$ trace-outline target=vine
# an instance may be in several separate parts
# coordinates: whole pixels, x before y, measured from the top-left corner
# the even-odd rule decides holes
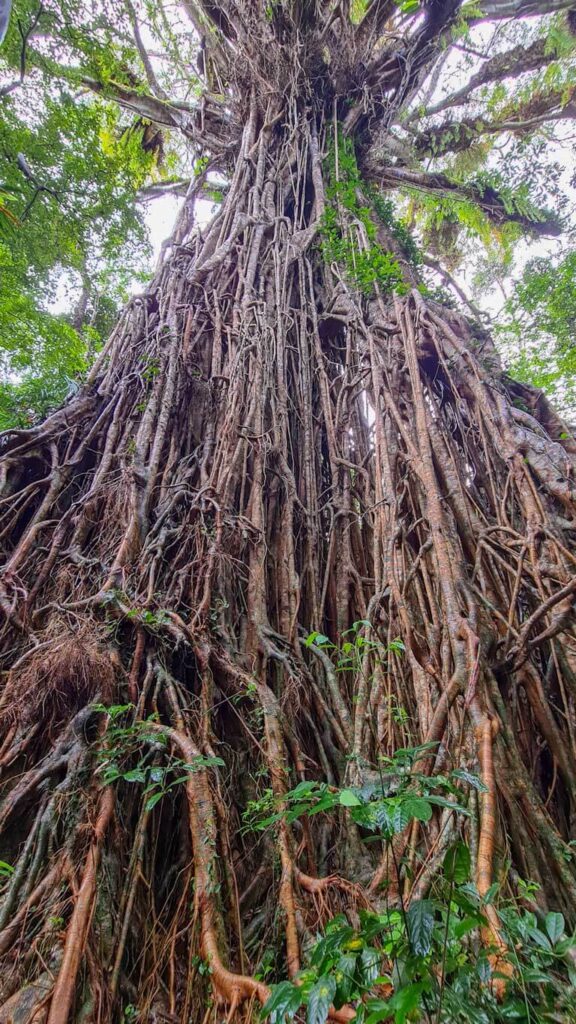
[[[336,139],[332,138],[326,162],[328,182],[326,193],[328,204],[323,215],[321,227],[321,252],[326,263],[343,267],[349,281],[368,296],[376,285],[385,293],[405,294],[408,289],[403,279],[400,265],[395,255],[384,248],[377,238],[378,225],[369,206],[361,202],[361,197],[366,195],[383,225],[389,227],[411,261],[416,262],[417,250],[406,229],[393,215],[392,204],[380,197],[376,190],[362,180],[356,158],[353,141],[337,129]]]

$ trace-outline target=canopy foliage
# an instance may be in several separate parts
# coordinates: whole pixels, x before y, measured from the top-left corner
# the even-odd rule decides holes
[[[226,16],[211,17],[186,2],[171,8],[149,2],[89,3],[16,0],[0,56],[2,115],[0,126],[1,235],[0,350],[5,379],[0,391],[0,424],[32,422],[73,391],[114,321],[115,311],[151,269],[142,199],[184,193],[192,165],[204,177],[207,163],[226,181],[226,139],[215,140],[218,129],[236,130],[226,104],[226,83],[217,64],[219,36],[226,36]],[[447,286],[460,302],[462,285],[490,319],[498,312],[498,332],[509,367],[553,396],[567,410],[574,405],[571,319],[551,312],[566,306],[566,288],[571,289],[572,255],[563,260],[561,279],[551,270],[544,300],[542,278],[546,258],[559,261],[558,234],[570,248],[574,228],[570,139],[576,81],[575,38],[567,2],[552,2],[541,5],[464,3],[437,43],[434,73],[409,85],[414,97],[393,126],[394,160],[380,158],[378,120],[371,127],[371,144],[364,154],[363,171],[376,188],[385,190],[421,249],[430,287]],[[340,5],[357,36],[389,23],[408,38],[418,35],[418,18],[435,4],[354,2]],[[272,30],[285,16],[283,3],[273,0],[261,9]],[[320,61],[333,62],[335,32],[328,33]],[[376,75],[386,63],[373,47],[369,74]],[[534,303],[545,303],[551,315],[541,316]],[[498,288],[508,295],[504,307],[498,299]],[[353,108],[347,118],[351,128],[356,116]]]

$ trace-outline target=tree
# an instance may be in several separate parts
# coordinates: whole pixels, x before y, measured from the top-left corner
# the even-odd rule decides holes
[[[441,257],[471,231],[500,239],[509,252],[522,233],[557,234],[559,219],[539,201],[536,162],[532,190],[489,163],[480,173],[472,158],[498,139],[529,146],[536,130],[574,117],[569,3],[525,0],[474,5],[453,1],[185,0],[186,30],[164,5],[127,2],[120,13],[95,4],[85,27],[75,4],[43,4],[37,27],[25,43],[11,24],[13,61],[43,70],[176,135],[197,161],[169,250],[148,289],[131,299],[79,391],[41,423],[2,435],[1,536],[6,558],[1,580],[3,697],[1,848],[6,878],[0,915],[0,1021],[229,1020],[252,1016],[269,995],[267,978],[296,977],[314,931],[339,911],[400,907],[425,932],[422,903],[455,839],[467,839],[475,893],[484,907],[480,941],[490,952],[495,995],[503,999],[513,959],[494,892],[516,893],[535,910],[576,921],[576,871],[572,842],[575,798],[574,437],[540,391],[505,374],[490,334],[462,301],[438,301],[420,278],[422,255],[409,228],[429,247],[425,258],[450,286]],[[512,53],[496,48],[465,84],[450,85],[450,61],[476,24],[507,40],[505,18],[514,18]],[[178,95],[191,66],[185,47],[197,47],[200,88],[183,100],[166,92],[169,69]],[[309,1021],[352,1018],[353,1008],[329,1009],[334,990],[316,991]],[[386,840],[365,844],[375,792]],[[208,190],[218,207],[204,228],[195,221],[195,207]],[[385,793],[381,764],[400,747],[403,754]],[[153,55],[148,37],[166,40],[169,68]],[[360,819],[334,812],[335,803],[369,808]],[[518,95],[489,92],[520,76]],[[262,832],[249,827],[268,807],[270,822]],[[404,215],[388,196],[402,188]]]

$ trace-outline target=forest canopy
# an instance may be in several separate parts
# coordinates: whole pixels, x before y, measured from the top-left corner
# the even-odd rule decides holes
[[[0,353],[3,381],[0,385],[0,426],[31,423],[73,392],[112,326],[124,300],[150,277],[153,269],[145,210],[166,195],[183,196],[191,176],[202,172],[207,153],[182,143],[181,128],[202,109],[202,33],[186,14],[186,5],[123,2],[59,3],[15,0],[0,58],[0,214]],[[383,187],[393,215],[409,227],[429,289],[457,303],[469,302],[495,330],[504,359],[514,376],[543,388],[573,417],[575,362],[573,303],[574,176],[572,98],[576,80],[576,36],[564,3],[549,4],[549,17],[518,17],[502,3],[484,15],[485,4],[463,3],[435,69],[394,128],[394,159],[388,168],[373,167],[379,187]],[[207,202],[218,200],[227,177],[217,160],[207,179]],[[405,31],[420,12],[416,2],[395,5]],[[360,23],[368,3],[356,0],[350,6],[351,23]],[[215,103],[222,103],[217,82],[210,84]]]

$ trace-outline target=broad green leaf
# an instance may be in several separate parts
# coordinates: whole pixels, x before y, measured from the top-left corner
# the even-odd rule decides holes
[[[291,799],[299,799],[306,795],[316,792],[318,788],[318,782],[309,780],[300,782],[297,786],[286,794],[287,798]]]
[[[419,7],[419,0],[400,0],[400,9],[403,14],[412,14],[418,11]]]
[[[453,882],[458,885],[462,884],[468,880],[470,874],[471,862],[470,852],[467,845],[460,841],[449,848],[444,858],[443,867],[444,874],[448,881]]]
[[[122,778],[126,781],[131,783],[136,782],[142,783],[146,782],[146,772],[141,769],[134,769],[123,774]]]
[[[325,635],[317,631],[313,631],[309,634],[308,634],[304,641],[305,646],[310,647],[313,645],[322,647],[328,645],[333,646],[329,638]]]
[[[427,899],[412,901],[407,912],[407,921],[410,944],[415,955],[424,956],[430,952],[434,927],[434,908],[432,902]]]
[[[354,792],[350,789],[340,790],[339,801],[342,806],[349,807],[361,806],[362,802]]]
[[[562,936],[564,934],[565,924],[564,916],[558,912],[551,912],[546,915],[545,922],[545,928],[552,945],[555,945]]]
[[[457,803],[435,794],[429,794],[426,799],[431,803],[443,807],[451,809],[455,813],[461,814],[468,817],[471,817],[471,812],[465,807]]]
[[[365,947],[361,952],[360,957],[361,971],[363,980],[366,987],[372,986],[379,975],[382,961],[382,953],[372,947]]]
[[[476,775],[464,769],[456,769],[450,774],[455,778],[465,782],[479,792],[486,792],[487,788],[480,778]]]
[[[525,1001],[517,999],[506,1003],[500,1008],[500,1018],[503,1020],[527,1020],[527,1013]]]
[[[191,762],[183,764],[184,769],[192,773],[195,773],[207,767],[225,767],[225,763],[220,757],[205,757],[200,755]]]
[[[465,935],[478,928],[480,923],[480,915],[472,917],[468,916],[457,923],[454,929],[454,934],[456,938],[461,938]]]
[[[164,795],[164,791],[158,791],[151,796],[145,803],[145,810],[147,811],[152,810],[157,803],[161,800]]]
[[[432,816],[432,808],[428,799],[420,797],[410,797],[404,799],[403,804],[404,810],[411,818],[415,818],[422,822],[428,822]]]
[[[403,831],[411,821],[412,817],[407,808],[404,800],[399,800],[393,808],[391,818],[395,832],[399,833]]]
[[[367,1017],[365,1017],[364,1024],[378,1024],[382,1021],[389,1020],[391,1012],[390,1000],[373,999],[367,1001],[366,1006]]]
[[[308,814],[313,815],[326,810],[331,810],[335,805],[337,801],[336,794],[327,793],[312,807],[309,809]]]
[[[334,998],[337,986],[335,978],[331,975],[320,977],[309,993],[307,1009],[307,1024],[324,1024],[328,1016],[329,1010]]]
[[[395,653],[401,653],[405,652],[405,643],[399,638],[391,640],[387,647],[388,651]]]
[[[422,982],[404,985],[392,997],[389,1004],[390,1008],[394,1010],[394,1018],[395,1024],[404,1024],[409,1014],[419,1005],[424,986]]]
[[[349,1000],[352,996],[355,986],[355,977],[357,958],[355,955],[349,953],[341,956],[336,963],[334,970],[334,976],[337,984],[337,988],[334,1001],[337,1008]]]
[[[526,929],[528,934],[536,945],[545,950],[551,950],[551,942],[547,935],[545,934],[539,929],[535,927],[530,927]]]
[[[262,1014],[264,1018],[270,1018],[271,1024],[285,1020],[285,1018],[292,1019],[302,1003],[302,989],[288,981],[284,981],[271,987],[271,992],[270,996],[262,1010]]]

